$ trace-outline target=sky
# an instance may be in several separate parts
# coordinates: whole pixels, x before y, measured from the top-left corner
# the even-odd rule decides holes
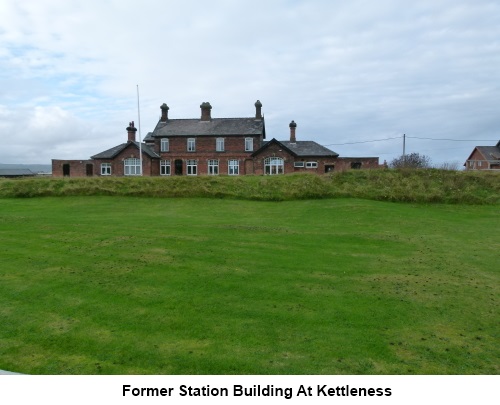
[[[257,98],[263,103],[267,139],[288,140],[290,120],[297,123],[297,140],[313,140],[346,157],[376,156],[388,162],[402,154],[405,134],[405,152],[425,154],[435,164],[463,164],[476,145],[495,145],[500,139],[500,0],[421,0],[409,3],[398,0],[256,0],[250,1],[229,0],[138,0],[0,0],[0,163],[25,163],[50,164],[51,159],[84,159],[126,141],[128,123],[134,120],[143,139],[154,128],[160,117],[160,104],[169,104],[169,118],[200,118],[200,103],[211,102],[213,118],[253,117]]]

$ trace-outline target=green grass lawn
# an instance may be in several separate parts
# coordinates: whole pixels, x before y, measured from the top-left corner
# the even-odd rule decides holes
[[[122,197],[62,197],[58,198],[0,199],[0,368],[30,374],[499,374],[500,360],[499,280],[500,212],[498,205],[419,205],[349,199],[264,202],[211,199],[170,199]]]

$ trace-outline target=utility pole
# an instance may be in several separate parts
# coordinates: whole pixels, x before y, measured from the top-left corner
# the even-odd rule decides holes
[[[142,143],[141,128],[140,115],[139,96],[139,87],[137,84],[137,99],[138,113],[139,139],[139,143],[140,163],[140,176],[144,175],[143,174],[143,168],[142,149]]]
[[[403,134],[403,157],[402,155],[403,159],[403,167],[407,166],[406,165],[405,147],[405,142],[406,136],[407,135]]]

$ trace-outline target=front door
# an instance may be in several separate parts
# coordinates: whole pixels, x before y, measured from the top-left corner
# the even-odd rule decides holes
[[[183,173],[183,161],[180,159],[176,159],[175,162],[175,175],[182,175]]]

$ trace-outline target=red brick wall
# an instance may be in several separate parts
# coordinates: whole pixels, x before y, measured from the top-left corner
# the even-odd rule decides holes
[[[190,154],[198,156],[218,154],[226,154],[232,152],[234,152],[248,156],[254,151],[245,152],[245,138],[253,138],[253,150],[260,148],[262,141],[262,137],[258,136],[210,136],[188,137],[184,136],[180,137],[172,136],[167,138],[169,139],[169,152],[160,152],[160,139],[156,139],[154,145],[155,153],[168,155],[179,154]],[[195,138],[196,147],[195,152],[187,152],[187,142],[188,138]],[[216,138],[224,138],[224,152],[216,152]]]
[[[161,156],[161,160],[170,160],[171,168],[171,175],[175,175],[175,160],[182,160],[182,176],[187,174],[187,160],[193,159],[197,161],[197,175],[208,175],[208,161],[216,158],[219,162],[219,175],[228,175],[228,160],[235,159],[239,161],[239,175],[246,175],[250,174],[263,175],[265,170],[264,162],[267,157],[280,157],[284,159],[284,173],[303,172],[321,174],[325,173],[328,167],[332,167],[334,171],[351,170],[351,163],[361,162],[361,169],[373,169],[379,167],[378,158],[354,158],[312,157],[296,158],[276,144],[271,144],[257,156],[252,157],[252,151],[245,152],[245,136],[224,136],[224,152],[216,152],[216,142],[217,136],[211,137],[204,136],[196,138],[196,148],[194,152],[187,152],[187,136],[177,137],[169,137],[169,152],[160,152],[160,139],[155,140],[154,149]],[[139,158],[139,150],[131,144],[113,159],[79,160],[52,160],[53,177],[63,177],[63,168],[66,163],[70,166],[70,177],[82,177],[87,176],[87,164],[93,164],[92,171],[94,176],[101,176],[101,163],[110,163],[112,168],[111,176],[124,176],[124,160],[128,158]],[[160,176],[160,159],[151,159],[143,152],[143,176]],[[296,161],[311,162],[317,162],[317,168],[298,168],[293,166]],[[262,143],[262,136],[254,136],[253,150],[258,150]]]
[[[101,163],[111,163],[111,176],[124,176],[124,160],[131,157],[134,158],[139,158],[139,150],[132,145],[131,145],[113,159],[78,160],[52,160],[52,177],[64,177],[64,166],[69,164],[69,177],[84,177],[88,176],[87,169],[87,165],[92,165],[92,176],[101,176]],[[143,176],[159,176],[159,159],[152,159],[143,152]]]
[[[284,172],[285,174],[297,172],[303,172],[321,174],[325,173],[325,166],[334,165],[337,159],[334,157],[305,157],[297,158],[276,144],[272,144],[256,156],[254,162],[254,170],[255,174],[261,175],[265,173],[265,159],[269,157],[279,157],[284,159]],[[311,162],[317,162],[317,168],[298,168],[293,166],[296,161]]]
[[[354,169],[351,164],[361,164],[361,168],[360,166],[359,169],[376,169],[380,168],[379,161],[378,157],[338,157],[335,166],[335,171],[342,171]]]
[[[69,177],[83,177],[87,176],[87,164],[92,165],[92,175],[96,175],[96,165],[94,161],[90,160],[58,160],[52,159],[52,177],[64,177],[64,166],[69,167]]]
[[[124,160],[128,158],[134,158],[139,159],[140,156],[138,148],[131,144],[113,159],[95,159],[95,165],[96,175],[101,175],[101,163],[111,163],[112,170],[111,175],[114,176],[124,176]],[[143,161],[142,163],[144,176],[155,176],[159,175],[159,159],[152,159],[143,152]]]
[[[184,136],[180,137],[170,136],[169,138],[169,152],[160,152],[160,139],[155,140],[154,150],[161,156],[161,160],[170,160],[171,166],[171,174],[175,175],[175,160],[182,160],[183,164],[182,174],[186,176],[187,172],[186,161],[192,159],[197,161],[197,175],[204,175],[208,174],[208,161],[214,159],[219,161],[219,175],[228,174],[228,161],[234,159],[239,160],[239,175],[253,174],[253,165],[251,161],[251,154],[261,146],[262,136],[245,137],[243,136],[201,136],[197,137],[193,136],[195,140],[195,152],[187,152],[187,141],[189,137]],[[253,138],[253,151],[245,151],[245,138]],[[216,142],[217,138],[224,138],[224,151],[216,151]]]
[[[485,170],[489,169],[489,165],[482,153],[476,148],[475,148],[470,158],[467,160],[466,165],[466,170]]]

